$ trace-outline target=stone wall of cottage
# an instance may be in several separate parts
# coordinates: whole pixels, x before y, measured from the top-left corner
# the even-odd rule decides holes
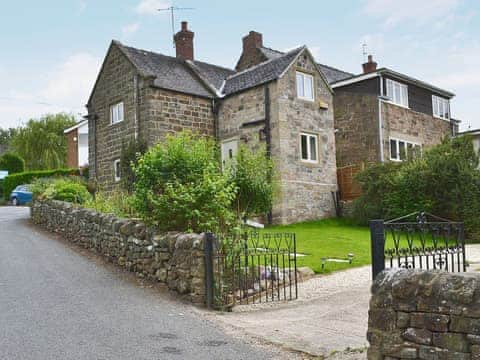
[[[218,136],[220,141],[236,139],[241,143],[257,146],[260,142],[260,130],[265,127],[265,86],[259,86],[223,99],[219,106],[218,119]],[[259,123],[252,125],[245,125],[254,121],[259,121]],[[266,85],[271,88],[273,85]]]
[[[134,273],[139,277],[161,282],[166,284],[170,290],[175,291],[194,303],[203,304],[205,297],[204,235],[177,233],[158,233],[147,227],[141,221],[116,218],[111,215],[99,213],[92,210],[77,207],[69,203],[58,201],[35,201],[31,208],[31,217],[33,222],[47,230],[58,234],[66,240],[101,255],[109,261]]]
[[[382,105],[382,113],[384,132],[384,149],[385,159],[390,159],[390,150],[389,137],[408,141],[419,144],[424,149],[440,143],[444,137],[451,136],[452,132],[450,122],[445,120],[436,118],[432,116],[395,105],[383,102]]]
[[[184,130],[188,130],[203,135],[214,136],[214,126],[215,122],[213,113],[212,100],[191,95],[151,87],[147,87],[145,95],[145,100],[147,111],[144,128],[148,145],[150,146],[160,141],[164,140],[167,134],[174,134]]]
[[[272,92],[272,99],[277,99],[272,106],[272,154],[276,161],[280,184],[279,195],[276,200],[273,216],[276,222],[288,223],[316,219],[335,215],[335,207],[332,194],[337,188],[335,145],[333,105],[333,97],[327,85],[320,75],[310,56],[305,51],[297,61],[277,83],[277,87]],[[299,99],[296,93],[296,70],[308,72],[314,76],[315,87],[315,100],[312,102]],[[301,161],[300,136],[302,132],[318,135],[318,163],[312,164]]]
[[[380,161],[379,146],[378,117],[378,100],[376,96],[372,95],[338,91],[334,96],[334,106],[335,128],[337,131],[335,135],[337,167],[342,167],[364,163],[375,162]]]
[[[89,120],[89,154],[90,176],[97,181],[99,189],[111,191],[119,184],[115,182],[114,171],[114,161],[120,158],[123,143],[133,138],[136,130],[139,137],[146,139],[149,146],[164,140],[166,135],[176,133],[183,130],[187,130],[206,135],[214,136],[214,119],[211,99],[155,88],[151,78],[144,78],[138,74],[135,68],[116,45],[113,45],[108,54],[89,105],[89,114],[97,118]],[[114,124],[110,124],[110,106],[121,101],[124,103],[124,121]]]
[[[480,273],[450,273],[438,271],[430,271],[398,269],[383,272],[377,278],[372,287],[367,338],[370,344],[368,360],[392,359],[442,359],[469,360],[480,359]]]
[[[113,45],[107,55],[88,108],[90,117],[95,115],[95,119],[89,119],[89,154],[90,176],[97,181],[99,188],[109,191],[115,186],[114,167],[114,161],[120,158],[122,142],[134,137],[137,106],[135,94],[137,71],[117,46]],[[110,106],[123,101],[124,105],[124,121],[111,125],[110,114]]]

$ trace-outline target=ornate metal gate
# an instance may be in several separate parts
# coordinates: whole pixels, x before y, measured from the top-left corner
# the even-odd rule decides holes
[[[297,273],[296,240],[294,233],[273,233],[245,232],[240,234],[217,237],[212,234],[207,234],[205,246],[205,250],[207,305],[210,308],[228,309],[237,304],[244,304],[291,300],[298,298]]]
[[[462,222],[453,222],[425,212],[416,212],[403,217],[385,222],[381,220],[370,220],[372,263],[373,278],[385,268],[410,268],[433,269],[455,272],[466,272],[466,265],[464,231],[464,226]]]

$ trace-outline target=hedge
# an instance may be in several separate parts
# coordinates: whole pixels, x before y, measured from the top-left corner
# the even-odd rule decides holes
[[[61,169],[49,170],[31,171],[25,172],[9,175],[4,179],[3,184],[3,192],[5,198],[9,197],[10,193],[19,185],[28,184],[32,183],[34,179],[41,178],[59,176],[80,175],[79,169],[74,168],[70,169]]]

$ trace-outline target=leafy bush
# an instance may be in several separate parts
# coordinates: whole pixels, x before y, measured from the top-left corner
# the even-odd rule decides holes
[[[36,179],[50,177],[69,176],[76,175],[80,174],[78,169],[58,169],[54,170],[33,171],[25,172],[9,175],[4,179],[3,184],[4,195],[9,195],[13,189],[19,185],[28,184],[32,183]]]
[[[0,170],[6,170],[11,174],[20,173],[24,171],[25,167],[25,162],[19,155],[12,153],[4,153],[0,158]]]
[[[465,222],[465,227],[470,238],[477,238],[480,234],[480,182],[479,159],[473,147],[470,137],[461,137],[447,140],[425,152],[423,157],[400,164],[394,164],[376,165],[359,174],[357,180],[362,188],[363,194],[355,203],[355,214],[357,218],[364,221],[375,218],[395,218],[416,211],[425,210],[442,217]]]
[[[141,139],[131,139],[131,140],[122,144],[122,148],[121,153],[120,160],[121,182],[122,188],[130,193],[134,190],[135,175],[133,169],[133,167],[137,165],[139,157],[144,154],[147,150],[147,145],[145,141]]]
[[[38,198],[43,199],[57,200],[70,202],[78,204],[83,204],[92,198],[91,194],[88,191],[85,184],[77,179],[67,178],[60,178],[47,181],[49,180],[41,180],[33,185],[32,191],[36,194]],[[42,190],[41,188],[47,186]]]
[[[200,232],[209,231],[222,231],[233,221],[234,217],[231,207],[236,191],[235,185],[229,182],[228,174],[222,173],[215,143],[211,140],[194,136],[189,132],[184,132],[174,136],[167,136],[165,143],[160,143],[153,147],[140,159],[134,168],[135,180],[134,204],[139,214],[147,223],[155,225],[161,230],[171,230]]]
[[[273,185],[272,181],[273,175],[273,161],[267,157],[265,148],[255,151],[252,150],[246,146],[242,145],[239,149],[234,161],[229,165],[227,170],[230,180],[237,188],[236,196],[234,202],[235,210],[239,219],[245,219],[253,215],[260,215],[265,214],[271,210],[273,194]]]
[[[116,192],[109,194],[100,191],[95,194],[95,198],[92,197],[83,204],[84,207],[93,209],[98,212],[112,214],[118,217],[127,218],[137,218],[138,215],[134,207],[132,196],[126,193],[120,192]]]

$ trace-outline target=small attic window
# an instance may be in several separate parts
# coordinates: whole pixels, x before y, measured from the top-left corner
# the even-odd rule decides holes
[[[297,71],[296,75],[297,97],[300,99],[310,101],[314,101],[314,79],[312,75]]]

